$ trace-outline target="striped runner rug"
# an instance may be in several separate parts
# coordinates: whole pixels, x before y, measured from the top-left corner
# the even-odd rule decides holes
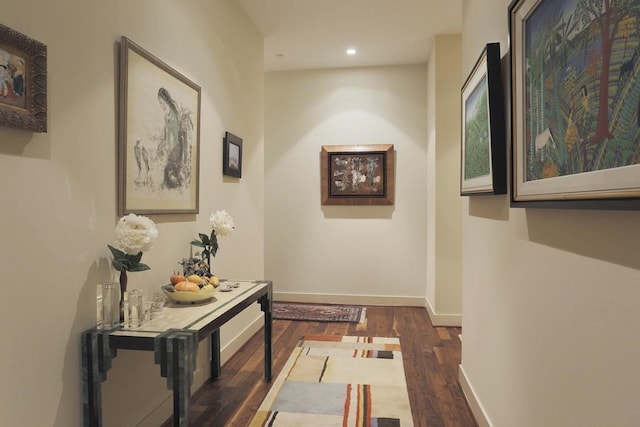
[[[267,426],[376,426],[380,427],[413,426],[400,345],[399,338],[317,335],[306,335],[297,345],[258,410],[251,423],[250,427]]]

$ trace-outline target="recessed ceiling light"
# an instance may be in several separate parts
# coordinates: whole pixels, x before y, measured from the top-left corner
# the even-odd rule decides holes
[[[278,53],[274,56],[279,57],[283,57],[285,56],[284,53]]]
[[[355,48],[350,48],[346,50],[346,53],[349,55],[355,55],[356,53],[357,52]]]

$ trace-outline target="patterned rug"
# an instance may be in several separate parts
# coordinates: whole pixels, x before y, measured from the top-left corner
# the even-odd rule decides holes
[[[251,427],[274,426],[375,426],[381,427],[413,426],[400,346],[398,338],[317,335],[308,335],[298,343],[258,410],[250,425]]]
[[[357,306],[339,305],[328,305],[278,302],[273,302],[272,308],[273,318],[277,319],[316,321],[339,322],[352,322],[363,323],[366,315],[366,308]]]

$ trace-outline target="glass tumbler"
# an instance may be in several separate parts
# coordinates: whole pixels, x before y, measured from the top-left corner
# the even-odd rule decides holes
[[[102,321],[99,327],[104,330],[112,329],[119,326],[119,318],[120,311],[119,307],[120,293],[119,282],[106,282],[101,284],[101,302],[98,298],[98,304],[102,309]]]

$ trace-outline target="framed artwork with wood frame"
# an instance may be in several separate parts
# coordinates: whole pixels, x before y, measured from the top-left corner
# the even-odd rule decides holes
[[[393,144],[376,144],[374,145],[323,145],[321,151],[321,204],[326,205],[394,205],[395,172],[394,149]]]
[[[120,115],[118,161],[118,203],[120,215],[131,213],[144,214],[170,214],[199,213],[199,156],[200,108],[201,88],[196,84],[126,37],[122,37],[120,57]]]
[[[25,130],[40,132],[47,132],[47,46],[42,43],[1,24],[0,25],[0,125]]]
[[[591,0],[514,0],[509,7],[509,32],[511,45],[512,171],[512,207],[610,209],[640,209],[640,69],[640,38],[636,27],[640,9],[640,3],[635,1]]]
[[[225,132],[223,143],[223,174],[241,179],[242,167],[242,146],[243,140],[239,137],[229,132]]]
[[[500,43],[488,43],[484,48],[473,69],[462,87],[462,128],[461,173],[461,195],[491,194],[505,194],[507,190],[505,121],[503,93],[500,66]]]

